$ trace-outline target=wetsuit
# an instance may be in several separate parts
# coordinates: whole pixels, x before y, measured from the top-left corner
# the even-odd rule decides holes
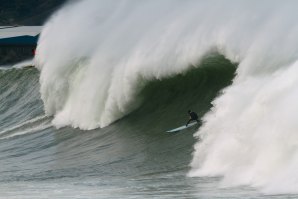
[[[192,121],[197,121],[195,122],[199,123],[198,119],[198,115],[194,112],[189,112],[190,118],[187,123],[186,126],[188,126],[188,124]]]

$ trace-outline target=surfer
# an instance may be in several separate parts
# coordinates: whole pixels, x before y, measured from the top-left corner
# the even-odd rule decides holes
[[[170,130],[169,130],[165,132],[171,133],[180,132],[178,131],[184,130],[192,126],[197,125],[199,127],[201,124],[201,122],[199,122],[198,117],[198,115],[194,112],[190,110],[188,110],[188,115],[189,113],[190,118],[187,123],[187,124],[177,128]],[[192,121],[197,121],[193,123],[189,123]]]
[[[197,121],[195,122],[199,123],[198,119],[198,115],[194,112],[190,110],[188,110],[188,115],[189,113],[190,118],[187,123],[186,126],[186,128],[191,121]]]

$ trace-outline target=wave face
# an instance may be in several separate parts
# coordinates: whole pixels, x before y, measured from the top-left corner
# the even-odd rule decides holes
[[[196,144],[189,176],[223,176],[223,186],[246,184],[262,188],[264,192],[297,192],[298,178],[296,170],[298,163],[297,140],[297,123],[295,119],[298,107],[296,102],[298,94],[296,88],[298,64],[296,63],[298,55],[298,24],[296,23],[298,2],[292,0],[285,3],[278,1],[212,1],[187,0],[141,1],[110,1],[86,0],[69,5],[61,10],[52,17],[43,30],[38,44],[36,62],[40,70],[41,96],[44,103],[46,114],[54,116],[53,124],[59,127],[68,125],[85,129],[104,127],[121,118],[141,106],[144,102],[140,95],[150,81],[172,77],[190,70],[200,63],[205,55],[211,52],[217,52],[238,65],[233,84],[220,95],[213,103],[213,107],[203,120],[204,124],[196,135],[203,139]]]
[[[0,86],[1,84],[0,93],[0,105],[0,129],[1,127],[0,137],[2,136],[3,130],[16,125],[20,124],[43,114],[42,102],[39,93],[35,90],[39,90],[38,71],[33,69],[25,69],[23,70],[15,68],[3,67],[5,68],[0,68]],[[17,66],[21,68],[21,65]]]
[[[7,68],[0,70],[0,84],[2,85],[0,95],[1,104],[0,125],[0,184],[1,198],[13,199],[18,198],[49,198],[147,198],[203,198],[202,194],[215,198],[220,191],[210,191],[210,186],[216,187],[218,179],[195,180],[186,176],[189,169],[188,165],[191,160],[191,153],[194,142],[193,134],[197,128],[190,128],[180,133],[170,134],[165,131],[187,122],[187,109],[192,108],[201,117],[212,107],[211,102],[219,93],[221,89],[231,84],[235,74],[236,66],[221,55],[213,54],[203,59],[200,65],[190,66],[192,68],[184,73],[159,80],[149,80],[136,97],[142,101],[137,109],[109,126],[88,131],[68,127],[57,129],[51,125],[51,117],[44,116],[43,108],[39,93],[40,87],[38,83],[39,73],[36,69],[27,67]],[[256,191],[239,189],[236,194],[251,196],[257,195]],[[220,193],[230,199],[231,192]],[[198,192],[197,187],[201,187]],[[235,195],[235,190],[231,193]]]

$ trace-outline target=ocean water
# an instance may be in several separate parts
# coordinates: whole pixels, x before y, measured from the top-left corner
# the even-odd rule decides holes
[[[296,1],[253,1],[225,0],[221,1],[185,0],[142,1],[132,0],[111,1],[105,0],[87,0],[71,2],[54,14],[44,26],[38,44],[35,60],[0,68],[0,198],[185,198],[205,199],[210,198],[272,198],[281,199],[298,197],[298,136],[297,132],[298,66],[298,33]],[[188,109],[196,111],[202,121],[202,125],[176,133],[165,133],[170,129],[183,125],[188,119]],[[36,67],[25,67],[29,64]]]

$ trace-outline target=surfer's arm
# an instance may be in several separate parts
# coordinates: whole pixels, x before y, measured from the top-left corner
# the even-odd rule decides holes
[[[191,119],[189,119],[186,125],[187,127],[190,122],[191,121],[193,120]]]

